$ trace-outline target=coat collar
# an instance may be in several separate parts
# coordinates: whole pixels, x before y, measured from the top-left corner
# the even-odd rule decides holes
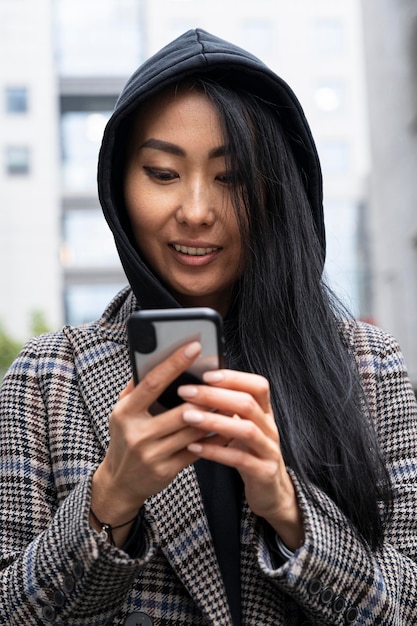
[[[137,302],[129,289],[125,289],[111,302],[100,319],[95,322],[74,327],[68,326],[64,328],[64,332],[72,347],[75,368],[77,373],[79,391],[82,396],[104,453],[109,443],[108,419],[112,409],[120,393],[127,383],[131,374],[127,345],[126,322],[130,314],[137,309]]]

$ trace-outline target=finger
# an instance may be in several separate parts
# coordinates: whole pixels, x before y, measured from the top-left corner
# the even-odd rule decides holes
[[[155,448],[158,452],[156,453],[162,458],[167,458],[187,449],[192,443],[210,441],[210,444],[216,446],[223,447],[229,444],[231,440],[213,432],[208,433],[201,429],[188,427],[180,431],[179,431],[172,437],[167,437],[160,440]]]
[[[254,397],[264,411],[270,411],[270,388],[268,380],[264,377],[256,374],[225,369],[223,370],[208,371],[203,374],[203,379],[205,383],[219,387],[241,391],[245,391]]]
[[[165,360],[150,371],[146,375],[139,383],[130,395],[130,400],[132,404],[132,409],[136,411],[147,410],[158,398],[168,385],[172,382],[183,372],[184,372],[201,352],[201,344],[196,341],[182,347],[177,350]]]
[[[255,473],[257,471],[261,471],[264,463],[264,461],[240,448],[214,445],[210,441],[202,440],[188,445],[187,450],[199,458],[204,458],[237,469],[241,474],[249,472]]]
[[[276,429],[274,418],[270,406],[266,412],[259,404],[253,395],[245,391],[232,391],[229,389],[214,387],[207,385],[185,385],[178,388],[177,393],[185,401],[198,405],[202,408],[204,406],[215,407],[220,414],[238,414],[242,419],[250,421],[254,423],[266,433],[270,436],[274,436]]]
[[[253,422],[249,420],[244,420],[236,416],[232,418],[219,414],[187,408],[183,413],[183,419],[186,424],[207,432],[215,432],[224,439],[229,441],[238,442],[240,446],[260,457],[266,457],[276,454],[278,447],[278,436],[272,438],[268,436]],[[208,440],[207,443],[215,443]]]

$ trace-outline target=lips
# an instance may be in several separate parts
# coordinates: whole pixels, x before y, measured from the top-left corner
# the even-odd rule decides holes
[[[173,246],[176,251],[189,256],[202,256],[213,253],[219,248],[213,247],[194,247],[176,244],[173,244]]]

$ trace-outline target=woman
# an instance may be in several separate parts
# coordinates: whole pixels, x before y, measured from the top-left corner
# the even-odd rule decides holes
[[[416,405],[397,344],[380,330],[340,317],[321,279],[325,252],[320,169],[312,137],[298,101],[286,84],[249,53],[197,29],[184,34],[143,65],[129,81],[106,128],[99,160],[99,195],[131,287],[117,295],[98,322],[31,340],[6,376],[1,395],[0,449],[1,457],[1,624],[200,624],[412,624],[417,619],[417,498],[417,438]],[[180,349],[135,386],[131,383],[125,323],[135,309],[204,305],[216,308],[224,318],[227,369],[205,374],[205,385],[184,385],[177,390],[184,404],[152,417],[148,409],[167,385],[199,355],[197,341]]]

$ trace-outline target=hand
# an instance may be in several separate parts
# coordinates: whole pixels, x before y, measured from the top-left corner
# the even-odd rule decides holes
[[[194,426],[190,426],[183,421],[184,406],[180,406],[155,416],[150,414],[149,409],[155,402],[163,390],[182,372],[186,370],[201,351],[201,345],[196,341],[180,349],[155,368],[135,387],[131,381],[122,393],[109,418],[110,442],[106,455],[93,477],[91,507],[98,519],[113,526],[117,526],[133,518],[147,498],[165,488],[181,470],[196,460],[196,455],[187,448],[189,444],[202,438],[205,432]],[[113,533],[116,545],[122,545],[130,529],[130,525],[117,530]],[[91,524],[99,530],[97,523],[90,515]],[[217,437],[217,442],[225,444],[224,440]]]
[[[291,479],[286,469],[281,452],[278,432],[270,402],[270,394],[268,380],[258,375],[230,370],[223,370],[214,372],[208,372],[203,376],[207,385],[183,386],[178,389],[178,395],[193,405],[193,409],[186,405],[182,406],[184,423],[202,430],[207,433],[216,432],[221,438],[216,440],[204,438],[197,442],[191,442],[188,446],[188,450],[199,456],[236,468],[242,477],[245,487],[245,495],[251,510],[270,524],[288,547],[293,550],[298,549],[304,538],[304,534],[300,511]],[[207,411],[205,407],[217,407],[217,412]]]

